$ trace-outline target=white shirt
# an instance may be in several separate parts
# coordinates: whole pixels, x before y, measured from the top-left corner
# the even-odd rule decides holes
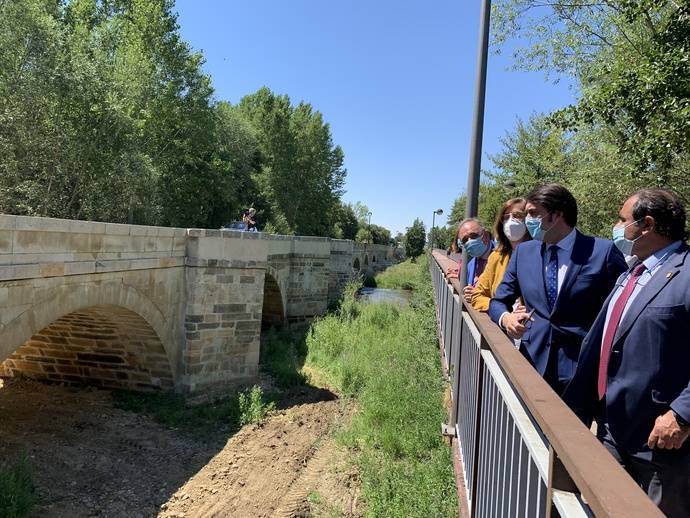
[[[648,283],[656,272],[660,269],[671,254],[674,251],[680,246],[681,241],[675,241],[675,242],[647,257],[643,262],[646,268],[637,280],[636,285],[628,300],[621,316],[621,323],[634,300]],[[602,336],[602,343],[608,327],[610,318],[614,305],[622,293],[633,270],[640,262],[619,277],[608,305],[604,329]]]
[[[569,234],[562,238],[559,242],[554,245],[558,247],[557,253],[559,269],[558,267],[558,292],[560,293],[567,271],[569,265],[577,234],[574,227]],[[545,243],[544,251],[542,255],[544,266],[544,274],[546,273],[546,269],[548,262],[548,257],[550,253],[549,247],[553,245]],[[503,317],[510,312],[504,312],[499,319],[499,327],[505,329],[503,325]]]
[[[557,247],[558,266],[558,271],[557,288],[559,294],[563,284],[570,261],[576,238],[576,231],[574,228],[571,232],[563,238],[558,243],[552,244],[545,244],[543,255],[544,271],[545,275],[550,253],[550,249],[553,245]]]

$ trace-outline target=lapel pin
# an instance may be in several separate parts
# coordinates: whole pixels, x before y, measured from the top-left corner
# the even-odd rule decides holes
[[[668,279],[669,279],[673,276],[673,272],[667,272],[666,277]]]

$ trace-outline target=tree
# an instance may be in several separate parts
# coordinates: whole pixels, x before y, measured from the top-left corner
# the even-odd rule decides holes
[[[445,226],[443,227],[436,227],[430,230],[428,240],[430,245],[438,248],[447,249],[451,245],[455,235],[457,226]]]
[[[357,234],[359,227],[357,217],[351,204],[345,204],[339,203],[334,211],[334,228],[333,237],[344,239],[354,240]]]
[[[407,228],[405,236],[405,252],[407,257],[414,258],[418,257],[423,253],[426,239],[426,233],[425,228],[422,222],[419,218],[416,218],[411,226]]]
[[[577,158],[581,159],[589,170],[586,178],[580,177],[577,184],[586,192],[593,194],[599,202],[608,201],[610,188],[638,185],[671,187],[687,200],[690,190],[685,179],[690,158],[690,132],[687,127],[690,111],[690,3],[664,0],[645,1],[613,0],[563,2],[559,0],[500,0],[496,5],[495,27],[496,43],[501,44],[511,37],[531,43],[517,52],[517,66],[571,76],[579,88],[579,98],[574,105],[555,112],[550,118],[555,125],[585,136],[576,138]],[[615,178],[609,173],[600,178],[596,176],[610,161],[615,156]],[[585,156],[589,145],[604,162],[599,165]]]
[[[333,223],[328,216],[336,208],[342,193],[346,172],[343,167],[344,155],[340,147],[333,144],[329,125],[323,121],[322,115],[308,104],[303,102],[293,108],[287,95],[278,96],[265,87],[255,93],[245,97],[239,102],[239,109],[255,130],[262,161],[259,184],[263,196],[270,201],[271,213],[267,214],[270,222],[275,223],[284,219],[290,231],[305,235],[328,235],[333,230]]]
[[[375,244],[389,245],[391,241],[391,232],[384,227],[378,225],[372,224],[368,228],[372,238],[372,242]]]

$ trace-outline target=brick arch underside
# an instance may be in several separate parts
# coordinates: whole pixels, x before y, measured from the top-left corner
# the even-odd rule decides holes
[[[108,388],[121,388],[133,390],[146,390],[155,389],[172,390],[174,383],[169,361],[156,331],[138,314],[122,307],[107,305],[97,305],[70,313],[58,319],[32,336],[13,353],[0,367],[0,374],[27,377],[41,381],[63,383],[73,385],[92,385]]]
[[[174,323],[166,319],[162,311],[147,297],[138,290],[121,279],[110,281],[59,285],[49,289],[34,290],[40,294],[40,299],[34,301],[32,305],[4,326],[0,331],[0,363],[9,357],[20,347],[41,331],[65,316],[91,308],[105,306],[125,309],[141,317],[155,333],[158,338],[167,361],[167,369],[171,371],[172,380],[176,379],[179,352],[175,342],[176,330]]]
[[[280,287],[273,275],[267,271],[265,275],[264,284],[262,315],[262,327],[277,327],[283,325],[285,321],[285,312],[282,294]]]

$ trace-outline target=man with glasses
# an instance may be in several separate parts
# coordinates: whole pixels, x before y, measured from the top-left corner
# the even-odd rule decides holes
[[[466,218],[458,225],[457,242],[458,251],[466,250],[470,259],[467,265],[467,281],[464,296],[471,295],[472,288],[476,285],[477,281],[483,272],[486,266],[488,258],[496,245],[491,238],[491,234],[486,230],[480,220],[476,218]]]
[[[669,190],[645,189],[630,197],[622,206],[612,234],[615,244],[627,258],[631,269],[621,277],[600,312],[584,342],[577,371],[563,398],[588,425],[592,417],[597,417],[597,435],[604,445],[625,468],[668,517],[690,517],[690,360],[690,247],[685,243],[687,239],[685,210],[679,198]]]
[[[575,199],[567,189],[557,184],[547,184],[532,191],[526,198],[526,213],[525,224],[533,240],[523,243],[514,250],[503,279],[489,305],[489,316],[504,329],[510,338],[520,341],[520,350],[556,392],[561,394],[575,372],[582,341],[618,277],[627,268],[623,256],[610,241],[582,234],[575,228],[577,221],[577,207]],[[514,303],[521,296],[525,306],[513,311]]]

